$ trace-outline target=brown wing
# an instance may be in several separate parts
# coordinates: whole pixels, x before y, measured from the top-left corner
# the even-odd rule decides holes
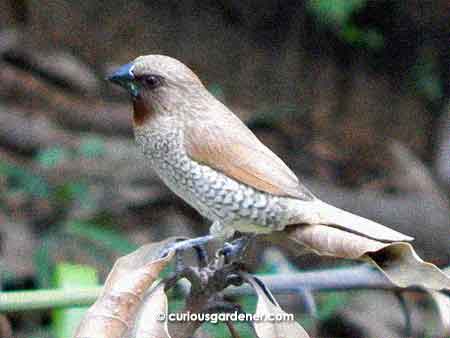
[[[233,178],[254,188],[274,195],[297,198],[304,200],[311,200],[315,197],[300,183],[295,175],[279,157],[257,139],[255,135],[246,127],[244,123],[233,114],[225,107],[220,107],[219,112],[215,111],[205,115],[203,120],[191,121],[185,131],[185,145],[189,156],[194,160],[200,163],[205,164]]]

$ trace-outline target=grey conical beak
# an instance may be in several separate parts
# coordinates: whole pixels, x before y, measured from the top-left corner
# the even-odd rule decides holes
[[[131,62],[120,67],[114,72],[106,79],[124,88],[130,92],[134,97],[138,96],[139,90],[138,86],[135,82],[135,77],[132,71],[134,66]]]

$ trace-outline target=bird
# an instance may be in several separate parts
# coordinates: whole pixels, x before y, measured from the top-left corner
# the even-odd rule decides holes
[[[248,127],[228,108],[211,94],[192,70],[179,60],[165,55],[144,55],[120,67],[107,78],[112,82],[126,89],[130,95],[133,107],[133,127],[136,142],[159,177],[170,189],[211,222],[210,234],[203,237],[206,241],[212,238],[231,238],[235,232],[254,235],[275,233],[280,234],[288,227],[318,224],[331,233],[337,229],[350,234],[385,243],[410,242],[413,238],[376,222],[335,207],[321,200],[302,184],[296,175],[279,157],[260,141]]]

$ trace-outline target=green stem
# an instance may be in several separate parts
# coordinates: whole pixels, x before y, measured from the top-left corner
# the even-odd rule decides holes
[[[94,287],[79,289],[66,289],[44,290],[35,290],[16,292],[0,292],[0,312],[11,312],[25,310],[31,310],[47,308],[52,308],[69,307],[90,305],[97,299],[103,287],[99,286],[100,287]]]
[[[334,268],[317,271],[292,272],[273,275],[257,275],[271,291],[275,294],[298,292],[304,290],[315,292],[343,291],[367,289],[376,289],[390,291],[398,291],[403,289],[392,284],[378,271],[365,264],[356,267]],[[90,305],[95,302],[100,294],[102,286],[86,288],[72,289],[40,290],[0,292],[0,312],[8,312],[37,309],[69,307]],[[233,297],[244,296],[254,293],[248,285],[243,285],[239,287],[228,288],[224,291],[225,295]],[[180,281],[181,290],[186,295],[189,291],[188,282]]]

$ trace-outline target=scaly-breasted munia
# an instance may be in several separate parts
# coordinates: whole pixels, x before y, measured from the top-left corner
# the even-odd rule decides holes
[[[266,233],[283,230],[287,225],[318,224],[339,229],[368,238],[385,242],[410,241],[412,238],[372,221],[334,207],[321,201],[302,185],[294,173],[246,127],[242,121],[208,91],[193,71],[176,59],[161,55],[148,55],[139,57],[118,69],[109,79],[127,89],[131,93],[134,110],[134,130],[136,140],[158,175],[169,188],[212,222],[211,234],[228,236],[236,230],[243,233]]]

